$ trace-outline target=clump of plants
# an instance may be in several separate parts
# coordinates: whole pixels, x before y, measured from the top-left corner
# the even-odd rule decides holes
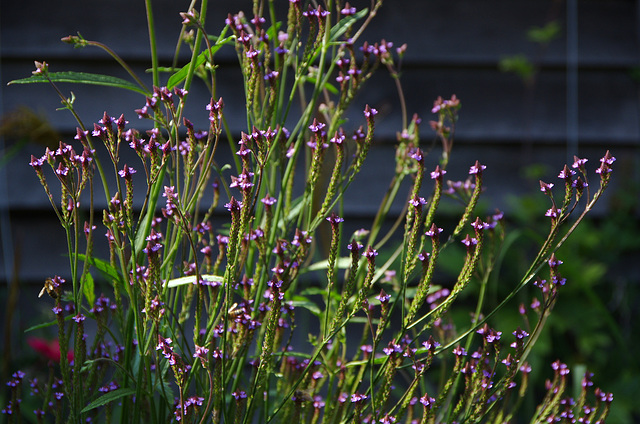
[[[342,207],[374,143],[376,108],[357,104],[356,95],[379,67],[386,68],[395,80],[402,100],[399,68],[406,46],[396,47],[388,41],[366,42],[360,37],[381,7],[382,0],[361,11],[340,0],[319,5],[290,0],[286,15],[278,16],[273,2],[255,1],[252,12],[229,15],[219,36],[208,35],[204,23],[208,1],[183,13],[183,41],[193,56],[183,67],[161,67],[152,50],[153,88],[149,88],[115,53],[103,45],[74,35],[63,39],[77,47],[94,46],[105,49],[130,72],[133,82],[100,75],[50,71],[48,64],[36,62],[34,76],[13,83],[48,82],[79,122],[76,137],[30,160],[68,239],[69,275],[47,278],[40,301],[51,301],[60,349],[47,379],[31,379],[28,384],[41,403],[35,411],[20,411],[26,375],[17,371],[10,382],[12,399],[2,412],[15,422],[22,413],[33,413],[38,421],[275,423],[512,422],[529,386],[527,358],[565,284],[555,252],[592,208],[607,186],[615,158],[607,152],[596,169],[600,186],[591,188],[585,159],[578,158],[560,172],[561,195],[554,194],[554,183],[539,183],[548,203],[549,234],[519,282],[504,281],[513,288],[495,309],[487,310],[483,299],[506,233],[502,213],[479,217],[477,208],[486,167],[479,162],[470,165],[466,182],[445,179],[460,107],[458,98],[435,100],[431,127],[443,148],[436,169],[426,169],[419,116],[403,119],[397,139],[393,176],[370,228],[347,233]],[[570,388],[567,365],[557,361],[531,422],[596,422],[605,420],[613,395],[592,387],[590,374],[585,375],[580,389]],[[122,116],[105,114],[90,128],[57,85],[69,81],[99,83],[145,93],[136,115],[152,125],[147,131],[138,131]],[[216,52],[235,47],[244,83],[247,127],[238,135],[227,126],[223,99],[216,95]],[[533,306],[522,309],[522,327],[495,329],[491,317],[527,285],[540,289]],[[211,102],[201,108],[209,117],[208,128],[197,128],[183,113],[196,77],[211,91]],[[464,329],[453,325],[449,315],[469,286],[479,287],[479,295]],[[459,274],[450,282],[438,277],[439,260],[457,245],[464,248]],[[443,195],[463,201],[456,224],[446,230],[439,226],[437,210]],[[94,244],[107,243],[108,257],[94,255]],[[124,149],[135,151],[136,161],[124,163]],[[94,196],[105,196],[106,209],[94,207]],[[405,204],[399,216],[390,212],[395,201]],[[218,159],[224,149],[234,154],[227,164]],[[327,247],[318,243],[320,231],[329,232]],[[364,110],[356,119],[346,113],[352,108]],[[148,28],[153,39],[156,30],[151,19]]]

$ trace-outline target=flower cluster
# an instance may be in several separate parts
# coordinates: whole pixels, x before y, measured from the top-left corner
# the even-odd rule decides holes
[[[271,2],[255,1],[251,13],[228,14],[220,36],[208,36],[204,20],[208,0],[201,1],[201,9],[182,12],[182,43],[193,55],[182,69],[152,67],[153,85],[150,89],[125,65],[144,95],[135,111],[148,130],[131,129],[123,114],[116,119],[105,112],[89,132],[69,99],[62,102],[80,120],[75,140],[30,161],[67,235],[71,269],[66,283],[60,276],[48,279],[42,292],[51,295],[58,334],[55,340],[31,339],[28,343],[47,363],[50,380],[32,379],[31,390],[45,405],[33,412],[40,422],[48,415],[76,422],[106,421],[253,422],[365,423],[510,421],[518,409],[532,371],[526,360],[565,284],[556,250],[597,201],[608,184],[615,159],[608,151],[598,169],[600,188],[591,194],[584,159],[577,159],[558,174],[565,187],[563,202],[555,202],[553,183],[540,182],[541,191],[551,202],[549,235],[519,283],[499,283],[510,291],[494,305],[487,301],[505,244],[503,212],[486,215],[478,207],[487,167],[478,161],[465,170],[467,181],[446,181],[455,132],[461,101],[455,96],[435,100],[431,125],[442,151],[436,167],[428,169],[430,148],[421,141],[419,115],[407,118],[404,103],[392,178],[370,228],[356,230],[345,202],[352,194],[372,146],[379,112],[373,105],[361,105],[359,117],[348,119],[348,111],[377,68],[387,68],[401,91],[400,68],[406,48],[385,39],[371,43],[360,39],[383,2],[362,10],[340,1],[303,6],[301,0],[289,0],[287,15],[278,18]],[[583,380],[583,394],[577,401],[566,398],[568,366],[557,362],[536,421],[605,419],[613,396],[598,389],[592,394],[590,375]],[[235,132],[218,94],[217,51],[234,46],[243,80],[246,127]],[[496,330],[495,314],[528,285],[539,289],[542,297],[518,309],[522,323]],[[211,93],[211,101],[199,109],[208,119],[202,129],[185,116],[192,83],[198,77]],[[7,383],[12,396],[2,413],[18,416],[24,375],[17,371]],[[455,197],[463,206],[438,215],[442,195]],[[46,64],[38,63],[34,78],[55,84]],[[466,294],[479,294],[478,306],[464,313]],[[585,208],[564,233],[560,230],[580,204]],[[104,46],[75,36],[65,40],[79,46]],[[102,187],[103,202],[94,202],[94,178]],[[52,180],[59,183],[63,201],[54,201]],[[105,243],[106,258],[99,258],[93,244]],[[80,202],[83,192],[89,191],[90,203]],[[93,239],[95,230],[105,234],[106,239]],[[162,83],[160,70],[172,72]]]

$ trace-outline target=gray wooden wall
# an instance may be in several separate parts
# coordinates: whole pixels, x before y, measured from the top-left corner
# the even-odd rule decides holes
[[[520,177],[526,164],[541,163],[550,165],[548,179],[553,180],[566,160],[574,154],[590,157],[592,167],[608,148],[619,158],[617,177],[639,181],[640,158],[639,93],[640,64],[638,2],[629,0],[388,0],[365,38],[374,42],[384,38],[397,44],[408,43],[402,77],[409,113],[417,112],[427,122],[434,98],[456,94],[463,104],[449,177],[464,180],[469,166],[477,159],[486,165],[487,202],[501,208],[507,207],[507,194],[533,193],[537,187]],[[140,72],[150,66],[143,0],[56,0],[0,0],[1,83],[2,113],[6,114],[24,105],[44,115],[63,140],[70,141],[77,125],[69,113],[55,110],[60,104],[53,90],[44,85],[5,85],[9,80],[30,76],[34,60],[49,62],[51,71],[74,70],[126,76],[104,53],[96,49],[77,50],[59,41],[61,37],[79,32],[86,38],[106,43]],[[60,254],[65,251],[63,233],[28,162],[31,154],[41,156],[44,147],[35,143],[27,143],[0,171],[0,192],[2,248],[0,281],[15,275],[22,281],[38,283],[53,273],[66,274],[67,260]],[[352,190],[346,216],[366,220],[374,211],[392,171],[391,159],[396,131],[400,129],[400,111],[394,85],[383,70],[355,103],[361,105],[368,103],[380,110],[376,143],[362,178],[368,189]],[[62,85],[67,92],[73,89],[82,118],[88,123],[97,121],[105,110],[116,116],[123,112],[133,126],[139,124],[132,110],[143,106],[140,96],[119,90]],[[236,132],[243,130],[244,114],[234,49],[219,54],[221,89],[226,111]],[[169,64],[180,26],[178,12],[186,10],[188,1],[161,0],[154,2],[162,63]],[[501,58],[522,54],[539,68],[534,84],[526,85],[519,76],[499,70]],[[213,35],[221,29],[227,13],[249,8],[246,1],[212,1],[208,22]],[[527,29],[545,24],[555,18],[561,26],[561,35],[544,48],[526,38]],[[206,123],[206,93],[192,93],[195,107],[189,114],[196,125]],[[7,135],[3,140],[5,152],[19,141]],[[353,0],[352,5],[363,6],[370,2]]]

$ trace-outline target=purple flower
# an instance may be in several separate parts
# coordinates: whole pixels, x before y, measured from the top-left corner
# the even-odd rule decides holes
[[[589,159],[583,158],[579,158],[576,156],[574,156],[574,162],[572,165],[573,168],[581,168],[585,165],[588,160]]]
[[[600,159],[600,162],[604,164],[611,165],[616,161],[616,158],[612,156],[611,156],[609,151],[607,151],[604,157]]]
[[[529,334],[525,331],[519,328],[517,330],[513,332],[513,335],[516,336],[517,339],[523,339],[529,336]]]
[[[596,173],[603,175],[605,175],[611,172],[611,166],[616,160],[616,158],[612,156],[611,155],[609,151],[607,151],[604,157],[600,159],[601,165],[596,171]]]
[[[331,223],[332,226],[336,225],[339,223],[344,222],[344,219],[338,216],[337,214],[333,213],[332,212],[331,216],[327,217],[326,220]]]
[[[389,342],[388,346],[385,348],[383,348],[383,352],[388,356],[389,356],[395,353],[401,353],[402,351],[402,347],[398,344],[391,342]]]
[[[557,218],[559,216],[559,212],[560,212],[554,205],[553,207],[549,209],[545,212],[545,216],[553,218]]]
[[[206,360],[209,349],[205,347],[196,345],[195,353],[193,355],[194,358],[199,358],[203,360]]]
[[[354,403],[360,403],[367,400],[368,398],[368,396],[364,394],[355,393],[351,395],[351,402]]]
[[[434,171],[431,172],[430,175],[432,179],[441,179],[444,174],[446,174],[446,170],[440,168],[439,165],[437,165]]]
[[[548,261],[549,266],[552,268],[556,268],[563,263],[562,261],[556,258],[555,254],[552,254],[549,260]]]
[[[232,214],[239,211],[242,207],[242,202],[237,201],[234,197],[232,197],[229,202],[224,205]]]
[[[375,297],[377,299],[382,303],[380,304],[386,304],[390,300],[391,296],[381,289],[380,294]]]
[[[352,253],[357,254],[358,254],[360,250],[363,246],[362,244],[354,240],[348,246],[348,248]]]
[[[439,111],[457,107],[460,103],[456,96],[457,95],[452,95],[451,100],[444,100],[439,96],[434,102],[434,106],[432,109],[432,113],[438,113]]]
[[[478,241],[476,238],[473,238],[468,235],[461,241],[465,246],[469,247],[477,245]]]
[[[570,371],[567,366],[567,365],[558,360],[552,363],[552,369],[557,372],[561,375],[567,375],[571,372]]]
[[[356,12],[356,8],[350,6],[349,2],[346,2],[344,7],[340,12],[342,15],[347,16],[354,15]]]
[[[422,343],[422,344],[426,349],[430,351],[434,351],[435,349],[436,348],[440,346],[440,343],[434,340],[432,336],[430,336],[428,340]]]
[[[422,403],[427,409],[431,409],[431,407],[435,404],[435,400],[433,397],[429,397],[427,393],[420,398],[420,403]]]
[[[325,126],[325,124],[321,122],[318,122],[314,117],[314,120],[312,124],[308,127],[312,132],[317,134],[321,132]]]
[[[489,328],[485,323],[485,326],[478,330],[477,329],[477,333],[483,336],[487,342],[488,343],[493,343],[501,339],[502,332]]]
[[[234,391],[232,394],[233,397],[237,400],[246,399],[247,397],[247,393],[243,390],[239,390],[241,391]]]
[[[235,176],[231,176],[232,181],[229,185],[229,187],[238,187],[243,190],[248,190],[255,185],[251,182],[251,178],[255,175],[253,172],[246,171],[241,173],[236,177]]]
[[[412,152],[409,156],[419,162],[422,162],[423,160],[423,153],[421,149],[417,148],[415,150],[414,148]]]
[[[330,142],[334,143],[339,146],[340,144],[341,146],[346,137],[344,133],[341,131],[336,131],[334,137],[329,140]]]
[[[31,162],[30,160],[29,165],[33,167],[36,171],[39,171],[44,163],[45,162],[45,158],[44,157],[38,158],[32,155],[31,158]]]
[[[362,345],[361,347],[360,345],[360,350],[365,353],[372,353],[373,349],[373,346],[371,345]]]
[[[162,244],[160,242],[162,238],[162,234],[152,229],[150,235],[145,240],[148,241],[147,245],[143,250],[143,252],[148,254],[156,252],[162,248]]]
[[[313,241],[312,236],[309,236],[307,231],[304,231],[296,230],[294,237],[291,243],[291,244],[295,246],[299,246],[303,243],[305,244],[309,244]]]
[[[573,175],[575,175],[575,171],[569,169],[567,165],[565,165],[563,169],[559,174],[558,177],[562,179],[568,180],[572,178]]]
[[[489,228],[489,224],[485,223],[478,217],[474,222],[470,224],[476,231],[481,231]]]
[[[430,254],[429,252],[422,252],[418,254],[418,258],[421,262],[425,262],[429,260]]]
[[[471,175],[475,175],[482,174],[482,171],[486,169],[486,167],[485,165],[481,165],[477,160],[476,163],[470,168],[469,173]]]
[[[362,255],[369,259],[371,259],[376,258],[374,257],[378,255],[378,252],[370,246],[369,246],[365,253]]]
[[[544,193],[550,193],[552,188],[555,185],[552,183],[546,183],[540,180],[540,190]]]
[[[460,357],[466,356],[467,354],[466,350],[462,347],[460,346],[455,347],[452,352],[455,356]]]
[[[132,175],[136,173],[136,169],[132,168],[125,164],[123,169],[119,171],[118,172],[119,176],[126,179],[130,179]]]
[[[438,236],[443,230],[443,229],[438,227],[434,224],[432,224],[431,228],[424,234],[426,235],[433,238],[438,237]]]
[[[370,106],[368,104],[365,106],[364,115],[367,119],[369,119],[376,115],[379,112],[374,108],[370,108]]]

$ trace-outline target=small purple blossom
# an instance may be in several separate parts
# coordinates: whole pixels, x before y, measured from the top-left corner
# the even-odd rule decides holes
[[[584,166],[588,160],[589,159],[583,158],[579,158],[576,156],[574,156],[574,162],[572,165],[573,168],[576,169],[584,167]]]
[[[391,296],[381,289],[380,294],[378,294],[375,298],[380,301],[383,305],[387,303],[388,303],[391,298]]]
[[[388,346],[385,348],[383,348],[383,352],[388,356],[390,356],[395,353],[402,353],[402,347],[398,344],[391,342],[389,342]]]
[[[567,180],[570,180],[575,173],[576,172],[570,169],[569,169],[567,165],[566,164],[559,174],[558,177],[559,178]]]
[[[428,394],[424,394],[420,399],[420,403],[422,403],[427,409],[431,409],[431,408],[435,403],[435,399],[432,397],[428,396]]]
[[[355,393],[351,395],[351,402],[354,403],[361,403],[367,400],[368,398],[368,396],[364,394],[356,393]]]
[[[552,268],[556,268],[564,262],[560,260],[554,255],[556,254],[552,254],[548,261],[548,265]]]
[[[550,193],[552,188],[554,187],[554,184],[552,183],[546,183],[540,180],[540,190],[544,193]]]
[[[477,245],[478,241],[476,238],[473,238],[468,235],[460,242],[462,243],[469,248],[472,246],[473,246]]]
[[[437,165],[434,171],[431,172],[430,175],[432,179],[441,179],[443,176],[447,171],[443,169],[440,168],[439,165]]]
[[[378,112],[375,108],[371,108],[368,104],[365,106],[364,115],[367,119],[369,119],[376,115]]]
[[[431,228],[424,234],[427,236],[433,238],[438,237],[439,234],[443,232],[443,229],[438,227],[434,224],[432,224]]]
[[[481,231],[489,228],[489,224],[488,224],[484,222],[478,217],[474,222],[470,224],[476,231]]]
[[[344,222],[344,219],[338,216],[337,214],[333,213],[330,216],[325,219],[333,226],[338,224]]]
[[[460,357],[466,356],[467,354],[466,350],[462,347],[460,346],[455,347],[452,352],[455,356]]]
[[[247,397],[247,393],[243,390],[239,390],[241,391],[234,391],[232,394],[233,397],[237,400],[246,399]]]
[[[313,133],[318,134],[321,132],[326,125],[324,123],[320,122],[318,122],[314,117],[314,120],[312,124],[308,127]]]
[[[486,166],[485,165],[481,165],[477,160],[476,163],[472,166],[470,167],[469,174],[472,175],[481,175],[482,173],[486,168]]]
[[[559,214],[560,216],[560,212],[554,205],[553,207],[549,209],[545,212],[545,216],[553,218],[558,218]]]
[[[126,179],[131,179],[131,176],[136,173],[136,169],[132,168],[125,164],[122,170],[118,171],[119,176]]]
[[[350,6],[349,2],[346,2],[344,7],[340,12],[342,15],[347,16],[354,15],[356,12],[356,8],[351,6]]]
[[[363,255],[364,256],[369,259],[371,259],[376,258],[374,257],[378,255],[378,252],[370,246],[369,246]]]

